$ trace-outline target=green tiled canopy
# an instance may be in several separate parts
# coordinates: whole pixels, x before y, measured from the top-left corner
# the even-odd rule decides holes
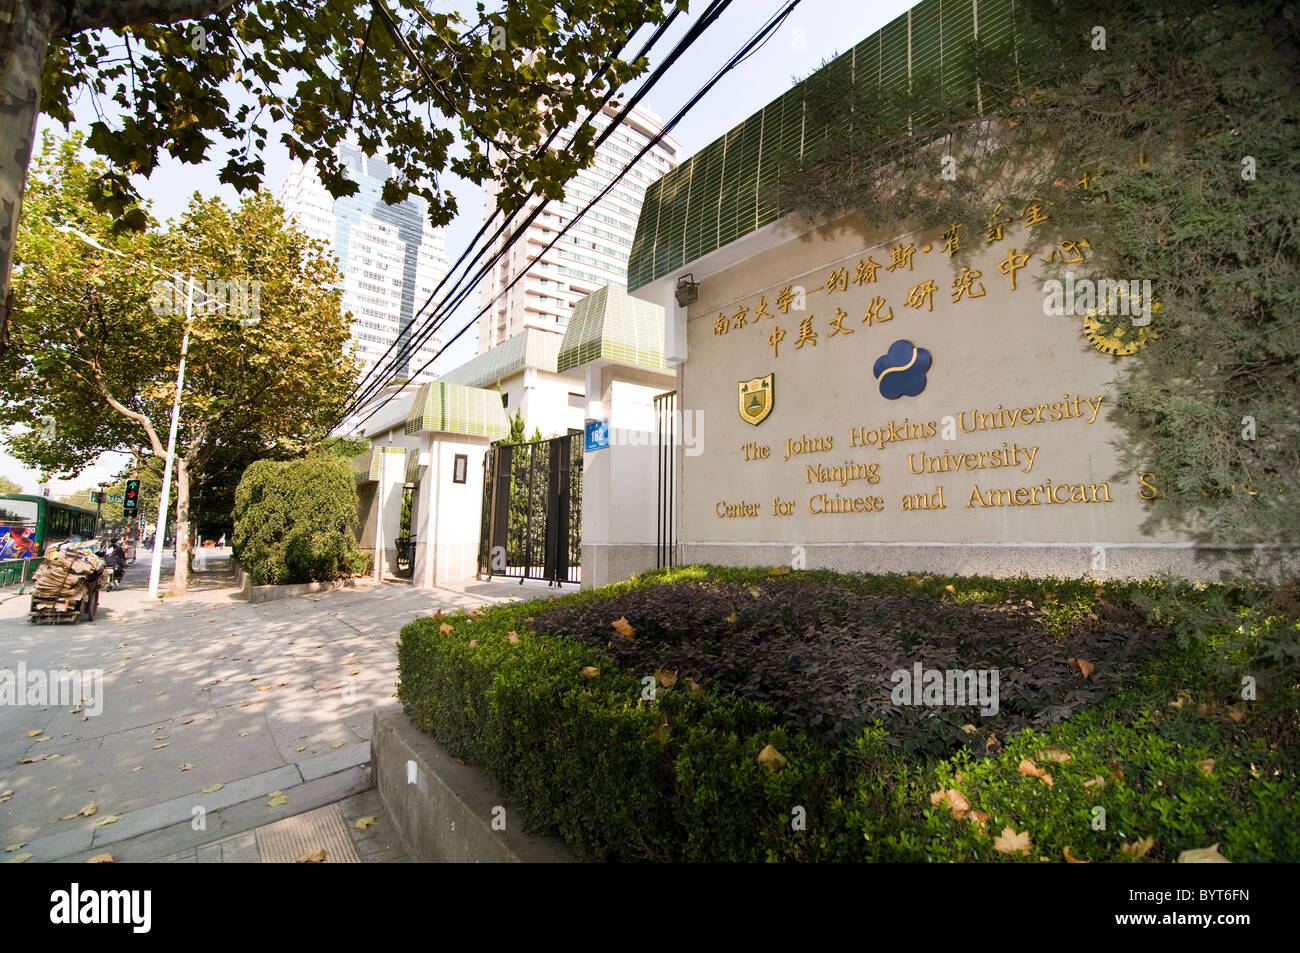
[[[629,296],[622,286],[607,285],[577,301],[559,351],[557,368],[561,373],[601,359],[657,370],[667,369],[664,357],[664,316],[662,307]]]
[[[358,481],[363,483],[376,481],[380,478],[384,454],[407,454],[406,448],[385,446],[379,446],[367,450],[352,459]]]
[[[557,333],[528,328],[440,377],[441,381],[473,387],[495,387],[499,381],[526,367],[555,372],[561,336]]]
[[[499,439],[509,434],[510,428],[499,396],[496,392],[440,380],[422,385],[416,394],[405,424],[405,433],[410,434],[422,431],[443,432]]]
[[[778,172],[788,159],[799,159],[825,135],[827,129],[805,115],[806,80],[650,185],[645,194],[628,266],[628,288],[634,291],[786,215],[790,210],[777,207]],[[909,90],[911,83],[935,84],[972,116],[979,114],[980,91],[968,87],[962,67],[974,40],[986,47],[1025,42],[1016,29],[1025,0],[925,0],[822,68],[817,74],[851,90],[864,109],[878,108],[881,91]],[[897,116],[882,116],[887,141],[906,136],[913,127],[922,129],[939,124],[940,117],[909,115],[900,109]]]

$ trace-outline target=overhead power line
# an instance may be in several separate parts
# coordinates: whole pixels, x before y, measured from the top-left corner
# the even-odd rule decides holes
[[[776,13],[714,74],[641,150],[607,186],[555,235],[534,259],[549,251],[583,215],[608,194],[633,166],[674,128],[696,103],[713,88],[722,77],[764,44],[802,0],[790,0],[787,4]],[[527,275],[527,270],[521,272],[469,321],[411,376],[416,377],[432,364],[444,351],[470,328],[503,295]],[[399,395],[392,393],[357,423],[362,424]]]
[[[417,349],[411,347],[409,337],[392,359],[388,356],[407,334],[451,276],[478,244],[483,235],[501,213],[498,207],[484,222],[466,248],[444,275],[425,301],[415,312],[377,361],[358,379],[341,404],[348,409],[338,419],[344,419],[352,408],[367,401],[375,391],[385,386],[387,376]],[[466,267],[466,271],[447,293],[447,297],[454,295],[470,272],[497,240],[509,224],[509,219],[505,218],[492,236],[479,250]],[[647,55],[681,12],[681,7],[675,7],[668,17],[660,24],[634,57],[634,61]],[[611,85],[599,108],[587,116],[578,126],[579,130],[592,121],[618,94],[618,87]],[[534,158],[541,157],[563,130],[554,129],[534,154]],[[592,78],[598,82],[606,75],[618,57],[615,53]],[[524,205],[535,196],[538,187],[535,182],[524,200]],[[399,44],[417,62],[414,52],[406,44]],[[596,149],[604,140],[603,136],[593,144]],[[373,374],[376,381],[367,381]],[[529,218],[529,225],[536,216]]]

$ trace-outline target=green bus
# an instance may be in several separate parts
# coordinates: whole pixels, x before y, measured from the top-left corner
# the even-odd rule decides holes
[[[74,535],[89,540],[96,535],[97,514],[95,510],[51,500],[42,496],[19,494],[0,494],[0,587],[24,583],[31,578],[47,550]]]

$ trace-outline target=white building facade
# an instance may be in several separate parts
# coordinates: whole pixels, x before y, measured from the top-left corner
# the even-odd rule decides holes
[[[563,335],[577,301],[607,284],[626,285],[628,260],[646,187],[678,164],[680,145],[668,135],[648,151],[604,198],[587,213],[548,251],[543,251],[561,229],[607,186],[663,128],[655,114],[635,107],[598,149],[593,164],[567,182],[564,201],[552,201],[480,283],[480,307],[489,308],[479,320],[478,352],[482,354],[528,328]],[[497,253],[512,230],[541,200],[533,198],[516,217],[492,250]],[[612,102],[592,122],[602,132],[618,113],[618,106]],[[488,186],[487,215],[495,212],[497,188]],[[555,145],[563,149],[568,137],[559,136]],[[521,273],[525,276],[509,289],[505,290]]]

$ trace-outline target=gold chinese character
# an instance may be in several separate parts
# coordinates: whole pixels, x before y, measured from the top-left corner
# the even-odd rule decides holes
[[[937,287],[932,278],[924,283],[910,288],[904,305],[919,308],[924,304],[928,306],[929,311],[933,311],[933,295]]]
[[[898,268],[905,266],[909,271],[913,269],[913,257],[915,250],[914,246],[910,243],[905,246],[900,244],[891,249],[891,263],[887,270],[892,272]]]
[[[839,267],[832,271],[828,277],[826,283],[826,290],[829,295],[837,290],[847,290],[848,280],[847,268]]]
[[[987,243],[991,243],[1003,240],[1003,226],[1013,221],[1010,217],[998,218],[999,213],[1002,211],[1002,203],[998,202],[995,207],[988,220],[986,227],[986,235]]]
[[[835,336],[838,334],[849,334],[854,333],[852,329],[843,327],[842,322],[849,315],[841,309],[837,307],[835,316],[830,321],[830,326],[833,330],[830,336]]]
[[[975,290],[975,283],[983,276],[981,271],[972,269],[967,266],[963,266],[962,272],[953,283],[952,299],[955,304],[964,296],[970,298],[983,296],[987,293],[981,281],[978,285],[978,291]]]
[[[812,315],[802,320],[800,326],[799,337],[796,343],[796,349],[801,349],[805,342],[810,342],[815,347],[817,335],[812,329]]]
[[[726,334],[730,328],[730,323],[728,318],[720,312],[715,322],[712,332],[716,335]]]
[[[1025,266],[1029,258],[1028,253],[1017,253],[1016,249],[1011,248],[1006,258],[998,264],[998,270],[1003,274],[1010,277],[1012,291],[1016,290],[1016,271]]]
[[[774,331],[768,336],[767,341],[774,349],[774,357],[779,357],[779,344],[787,334],[779,326],[774,328]]]
[[[880,266],[870,256],[865,260],[860,260],[857,264],[854,280],[855,284],[872,283],[876,282],[877,278],[877,271]]]
[[[1081,262],[1085,260],[1085,256],[1082,249],[1092,247],[1085,237],[1077,242],[1068,240],[1061,243],[1061,249],[1075,257],[1063,258],[1063,263],[1068,264]]]
[[[772,318],[775,316],[766,311],[766,303],[765,296],[760,296],[760,302],[754,314],[754,318],[756,322],[760,318]]]
[[[1025,223],[1028,228],[1048,219],[1043,207],[1054,204],[1036,195],[1034,195],[1031,200],[1025,211],[1021,213],[1026,219]]]
[[[790,306],[794,298],[792,286],[788,285],[779,292],[777,300],[778,307],[784,314],[788,314]]]
[[[892,307],[890,307],[887,316],[881,316],[880,312],[882,308],[886,306],[886,300],[882,297],[877,296],[870,301],[866,312],[863,317],[862,321],[870,326],[873,321],[877,323],[892,320],[893,316]]]
[[[748,313],[748,308],[744,306],[739,306],[738,310],[734,316],[733,315],[734,328],[738,329],[745,326],[747,322],[745,317]]]
[[[961,227],[960,223],[953,223],[942,235],[944,242],[942,250],[952,255],[959,249],[959,242],[958,231]]]

